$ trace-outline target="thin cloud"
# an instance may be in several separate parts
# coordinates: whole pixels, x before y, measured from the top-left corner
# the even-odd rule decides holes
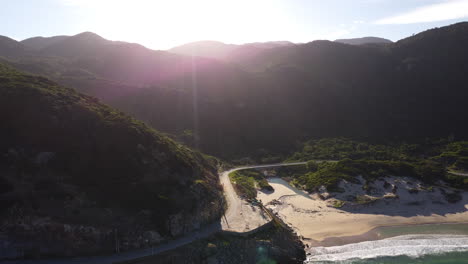
[[[431,22],[441,21],[464,18],[464,17],[468,17],[468,0],[447,0],[441,3],[434,4],[422,7],[409,12],[381,19],[376,21],[375,24],[409,24]]]
[[[336,39],[345,37],[351,34],[359,28],[357,27],[359,26],[355,25],[360,23],[354,23],[350,25],[342,24],[341,23],[341,28],[334,30],[328,32],[322,35],[317,37],[317,39],[321,39],[334,40]]]

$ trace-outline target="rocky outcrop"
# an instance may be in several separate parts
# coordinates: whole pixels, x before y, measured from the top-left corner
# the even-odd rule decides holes
[[[205,183],[201,182],[192,185],[190,191],[195,200],[188,204],[181,210],[177,210],[166,218],[161,217],[156,209],[131,209],[112,206],[104,207],[76,185],[66,181],[66,175],[49,169],[49,163],[54,162],[58,155],[50,152],[39,152],[27,153],[20,149],[11,149],[5,154],[0,153],[0,189],[0,260],[13,259],[55,257],[71,257],[106,254],[150,247],[184,235],[220,219],[225,203],[221,191],[207,193]],[[208,171],[205,173],[216,173]]]
[[[165,264],[183,263],[184,264],[234,264],[243,263],[247,264],[252,263],[284,263],[289,264],[302,263],[305,259],[305,253],[303,245],[299,238],[288,229],[282,227],[274,226],[266,230],[262,231],[252,236],[246,238],[242,237],[225,235],[220,235],[208,238],[160,255],[148,258],[131,263],[140,264],[150,264],[154,263]]]
[[[169,218],[166,223],[170,233],[163,236],[151,222],[152,215],[144,212],[133,215],[126,214],[122,212],[114,212],[114,218],[106,225],[102,222],[84,224],[78,214],[75,223],[69,220],[63,221],[49,217],[42,217],[30,209],[15,207],[10,213],[8,217],[3,219],[0,229],[0,260],[5,259],[39,258],[48,257],[69,257],[104,254],[109,254],[153,246],[200,228],[217,217],[217,210],[222,210],[220,205],[212,207],[211,215],[203,211],[197,211],[189,213],[179,213]],[[110,219],[111,209],[104,210],[97,208],[79,209],[75,208],[74,211],[86,217],[90,214],[94,214],[95,219]]]

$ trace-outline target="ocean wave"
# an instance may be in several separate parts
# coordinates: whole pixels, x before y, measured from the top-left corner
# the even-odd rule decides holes
[[[426,255],[434,255],[452,252],[459,252],[468,251],[468,236],[464,235],[403,235],[399,236],[375,241],[368,241],[340,246],[328,247],[315,247],[308,250],[309,255],[305,263],[311,263],[331,261],[338,262],[347,261],[355,259],[370,259],[382,257],[405,256],[416,258]]]

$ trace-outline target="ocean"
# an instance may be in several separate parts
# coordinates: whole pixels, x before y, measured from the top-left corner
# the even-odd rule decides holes
[[[433,224],[429,225],[403,226],[377,228],[371,232],[377,232],[379,240],[371,241],[367,241],[339,246],[329,247],[314,247],[309,250],[310,254],[306,263],[321,263],[386,264],[403,263],[407,264],[414,263],[441,263],[460,264],[464,263],[468,264],[468,224]]]

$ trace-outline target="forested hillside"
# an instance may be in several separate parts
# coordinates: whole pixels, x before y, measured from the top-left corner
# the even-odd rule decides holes
[[[246,45],[234,51],[222,60],[180,55],[162,51],[153,51],[135,44],[108,41],[92,33],[85,33],[56,42],[36,51],[34,56],[17,56],[8,60],[10,64],[23,70],[48,76],[59,82],[100,98],[105,102],[138,118],[153,127],[173,135],[179,140],[208,153],[227,158],[247,156],[263,156],[267,153],[290,152],[296,142],[312,138],[342,136],[365,138],[376,140],[389,138],[410,140],[421,137],[446,137],[450,135],[463,140],[468,133],[467,117],[468,51],[468,23],[460,23],[446,27],[429,30],[400,41],[383,45],[350,45],[327,41],[315,41],[310,43],[293,45],[279,45],[267,48]]]
[[[94,254],[115,251],[117,245],[122,250],[141,247],[159,243],[165,239],[181,235],[219,218],[224,206],[215,160],[181,145],[125,114],[101,103],[95,98],[81,94],[40,76],[27,75],[0,64],[0,157],[0,211],[1,233],[9,247],[0,258],[19,256],[24,253],[29,256],[48,255],[71,255]]]

